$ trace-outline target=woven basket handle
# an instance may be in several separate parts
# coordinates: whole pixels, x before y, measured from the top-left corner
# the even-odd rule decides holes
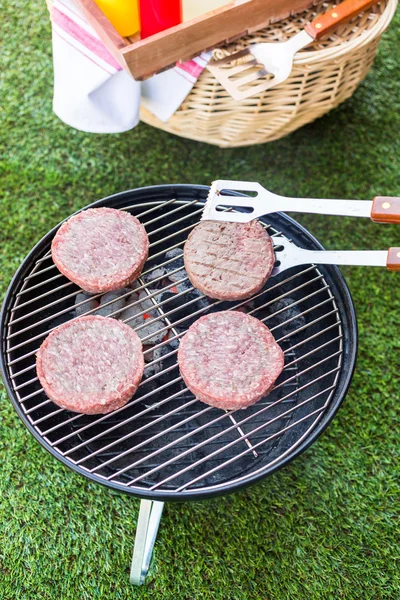
[[[378,0],[346,0],[324,14],[319,16],[306,26],[305,29],[310,36],[314,39],[318,39],[336,28],[336,26],[345,22],[356,16],[360,13],[369,8],[378,2]]]

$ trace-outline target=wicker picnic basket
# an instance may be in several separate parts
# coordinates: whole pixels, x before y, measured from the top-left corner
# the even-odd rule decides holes
[[[315,42],[296,55],[291,76],[282,84],[251,98],[238,102],[231,97],[206,68],[203,72],[180,108],[165,124],[142,107],[141,120],[151,125],[183,137],[205,142],[222,147],[237,147],[262,143],[278,139],[323,115],[351,96],[372,65],[381,36],[389,24],[396,10],[397,0],[382,0],[381,2],[340,27],[328,38]],[[299,31],[316,16],[338,3],[329,1],[269,26],[262,30],[246,36],[226,47],[215,50],[216,56],[220,57],[251,44],[266,41],[284,41]]]

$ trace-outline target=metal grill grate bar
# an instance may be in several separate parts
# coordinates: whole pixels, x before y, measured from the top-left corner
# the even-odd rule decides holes
[[[43,421],[56,415],[60,413],[64,409],[60,409],[51,413],[45,417],[43,417],[38,421],[34,421],[33,424],[36,425]],[[312,321],[301,328],[302,330],[318,322],[322,318],[319,318],[313,321]],[[279,342],[283,339],[287,339],[287,338],[292,336],[300,330],[300,329],[287,335],[282,338],[277,339],[277,342]],[[326,314],[329,315],[333,314],[338,311],[335,309]],[[148,380],[144,380],[140,385],[144,385]],[[72,418],[73,419],[79,418],[82,415],[78,415]],[[49,432],[47,431],[42,434],[46,436]],[[30,410],[31,413],[34,410],[36,410],[36,407]],[[36,381],[38,378],[34,378],[31,382]],[[157,393],[159,391],[155,389],[153,393]],[[68,420],[63,424],[66,424],[72,420]],[[183,333],[177,336],[179,337],[183,335]],[[100,422],[96,420],[94,424]],[[126,407],[121,407],[123,408],[118,410],[122,410]],[[193,313],[193,317],[197,313]],[[303,316],[301,312],[299,316]],[[52,401],[48,400],[48,404]],[[318,308],[318,304],[315,308]],[[114,411],[115,415],[117,411]],[[307,313],[311,311],[308,310]],[[291,320],[291,319],[287,321],[289,322]],[[178,352],[176,350],[174,353]],[[149,363],[149,365],[151,364],[153,363]]]
[[[116,428],[126,424],[133,419],[137,419],[139,415],[134,415],[136,416],[123,422],[101,434],[91,438],[84,443],[79,446],[75,446],[71,451],[64,453],[67,455],[85,445],[88,443],[92,442],[109,433]],[[50,444],[54,446],[61,443],[65,441],[74,435],[78,435],[84,431],[90,428],[93,424],[89,424],[62,438]],[[105,420],[110,415],[105,415],[98,420],[96,424],[100,421]],[[287,384],[289,382],[286,381],[281,384],[277,385],[275,389]],[[47,435],[51,432],[56,428],[43,432],[43,435]],[[303,373],[304,373],[317,366],[317,363],[308,369],[304,370]],[[318,364],[321,364],[330,358],[328,357],[319,362]],[[295,362],[299,361],[304,357],[299,357],[299,359],[290,363],[291,365]],[[102,448],[101,451],[102,452],[110,447],[112,445]],[[127,436],[124,438],[120,438],[119,441],[122,441],[131,436]],[[90,457],[93,456],[99,452],[91,453]],[[187,387],[181,391],[183,393],[187,391]],[[137,430],[130,435],[138,434]],[[77,415],[72,419],[76,419],[76,417],[80,417],[82,415]],[[159,405],[154,405],[154,408],[158,408]],[[121,412],[125,407],[124,407],[117,412]],[[147,397],[143,397],[139,400],[142,400]],[[85,457],[85,461],[89,457]],[[300,373],[296,377],[302,374]],[[169,400],[172,398],[170,396]],[[139,401],[138,399],[135,403]],[[224,417],[227,415],[223,415]],[[79,460],[77,464],[79,464]]]
[[[201,214],[203,212],[203,208],[200,209],[194,212],[184,216],[178,219],[171,224],[167,224],[149,233],[149,236],[157,234],[166,229],[168,229],[177,224],[187,220],[195,215]],[[153,245],[157,245],[158,242],[156,242],[150,245],[151,248]],[[190,226],[193,228],[196,225],[194,224]]]
[[[193,200],[193,201],[183,204],[174,209],[170,211],[169,211],[168,215],[171,216],[171,215],[186,209],[194,205],[194,204],[198,204],[198,200]],[[147,227],[165,218],[163,213],[157,217],[154,218],[149,221],[144,222],[145,227]],[[159,233],[160,229],[156,230],[152,230],[151,234]],[[191,216],[198,213],[199,211],[195,212],[197,213],[191,213]],[[181,220],[177,220],[172,224],[175,224]],[[165,227],[171,226],[169,224]],[[203,210],[201,208],[200,212]],[[187,218],[187,216],[184,217]]]
[[[173,238],[194,228],[196,224],[192,224],[178,231],[173,233],[158,241],[154,242],[149,245],[149,248],[153,248]]]
[[[314,269],[314,267],[310,266],[295,274],[286,278],[285,280],[278,283],[270,287],[256,295],[251,298],[256,298],[266,292],[270,292],[275,289],[282,286],[297,277],[299,277]],[[14,364],[31,356],[37,352],[37,348],[36,350],[30,352],[7,363],[8,366],[12,366]],[[8,348],[6,353],[10,354],[12,351],[22,346],[15,346],[12,348]],[[41,335],[46,335],[52,331],[51,329]],[[31,338],[30,341],[40,338],[42,336],[38,336],[35,338]],[[245,305],[248,301],[242,302],[239,306]],[[282,295],[275,299],[275,301],[285,296]],[[319,275],[315,280],[322,278],[322,275]],[[163,288],[160,292],[164,291],[169,288]],[[141,287],[140,287],[135,290],[140,292]],[[215,305],[220,303],[220,301],[216,301]],[[10,324],[11,325],[15,324],[13,320]],[[297,288],[292,291],[295,291],[302,288]],[[154,348],[160,347],[158,344]],[[167,252],[169,250],[165,250],[163,253]],[[306,283],[301,287],[305,287]],[[314,281],[313,279],[310,283]]]
[[[312,322],[308,323],[301,327],[296,330],[296,334],[303,330],[317,323],[327,317],[336,314],[337,316],[338,312],[338,311],[337,307],[329,312],[324,315],[313,320]],[[276,340],[278,343],[284,341],[293,335],[294,334],[290,333],[286,335],[281,337]]]
[[[254,445],[254,448],[258,448],[265,444],[269,441],[279,436],[298,425],[300,423],[315,415],[319,415],[326,410],[327,404],[326,402],[321,408],[317,409],[309,414],[283,428],[278,432],[272,434]],[[244,456],[250,451],[246,450],[226,461],[207,471],[200,476],[192,480],[183,486],[178,487],[177,490],[179,492],[184,490],[213,473],[228,466],[231,462],[236,461],[243,456]],[[150,490],[157,490],[164,482],[151,486]],[[324,393],[334,389],[335,386],[331,386],[322,392]],[[312,399],[318,397],[322,393],[318,393]],[[211,455],[215,456],[221,452],[216,452]],[[261,426],[257,429],[261,430],[265,427]],[[269,422],[272,423],[273,419]],[[229,446],[233,446],[233,443]]]
[[[164,226],[163,227],[148,233],[149,237],[167,228],[173,227],[177,224],[194,216],[201,213],[203,209],[202,208],[194,213],[193,212]],[[64,276],[59,272],[55,277],[48,279],[44,282],[30,287],[26,290],[21,291],[17,296],[18,296],[29,291],[54,280],[55,279]],[[181,205],[168,214],[172,214],[198,203],[198,200],[194,200],[194,201]],[[153,223],[161,218],[164,218],[164,214],[159,217],[144,223],[144,226],[147,227],[152,223]],[[43,271],[47,271],[51,268],[56,268],[55,264],[35,274],[36,275],[43,272]],[[72,281],[67,283],[59,289],[73,285]],[[32,314],[27,314],[20,318],[22,319],[29,318]],[[49,251],[43,259],[51,258]],[[97,294],[92,297],[92,299],[99,297],[103,294]],[[18,306],[13,309],[15,311],[22,306]],[[41,297],[35,297],[34,301],[38,300]],[[42,307],[38,310],[42,310],[48,307]],[[179,231],[172,234],[175,235],[181,232]],[[20,320],[21,319],[15,319],[14,323]],[[39,265],[41,259],[35,264]],[[30,303],[25,303],[24,306]],[[160,264],[159,266],[153,268],[159,268]],[[152,245],[150,243],[150,248]]]
[[[285,366],[285,370],[286,369],[290,367],[294,364],[298,362],[298,360],[302,360],[321,350],[327,346],[333,343],[342,339],[343,338],[342,334],[339,335],[329,340],[323,344],[315,348],[314,348],[307,353],[303,355],[300,356],[299,359],[295,359],[291,362],[290,362]]]
[[[156,467],[146,472],[146,474],[130,480],[127,485],[131,486],[145,477],[149,477],[179,459],[180,460],[185,456],[193,452],[194,448],[190,447],[188,450],[175,457],[163,462],[161,466]],[[112,480],[127,471],[158,454],[163,450],[160,450],[121,470],[108,477],[107,480]],[[211,442],[216,440],[235,428],[236,427],[232,425],[196,446],[197,450]],[[196,463],[192,463],[185,469],[174,474],[162,481],[159,485],[162,485],[175,478],[181,475],[188,470],[197,466],[201,463],[199,461]],[[248,437],[252,435],[257,431],[270,424],[275,420],[282,418],[285,414],[285,412],[274,419],[269,421],[258,428],[247,433]],[[241,440],[237,439],[221,448],[222,453],[228,448],[236,444]],[[307,403],[314,399],[317,395],[321,395],[334,386],[330,387],[307,400],[303,404]],[[253,415],[237,423],[241,425],[250,420],[253,419]],[[224,414],[214,420],[215,423],[227,417]],[[199,427],[197,431],[201,431],[209,427],[209,424]],[[169,449],[173,444],[171,443],[164,447],[164,450]],[[210,454],[202,462],[208,460],[214,455]],[[179,439],[184,440],[191,434],[188,434]],[[271,408],[272,404],[264,408],[266,409]],[[257,448],[257,444],[253,444],[253,448]],[[215,452],[216,454],[221,452]],[[155,489],[155,487],[149,489]]]
[[[249,463],[244,472],[239,462],[227,481],[246,479],[247,468],[256,473],[277,461],[264,444],[305,423],[297,438],[288,438],[290,448],[285,446],[284,455],[292,450],[317,424],[328,407],[337,384],[342,362],[343,336],[339,309],[324,275],[313,265],[299,269],[284,278],[279,277],[250,299],[227,306],[227,310],[244,309],[269,325],[287,360],[281,380],[271,394],[246,411],[215,412],[215,408],[199,403],[184,386],[180,376],[169,379],[178,370],[176,345],[194,319],[211,310],[216,310],[224,302],[213,301],[207,306],[195,307],[204,295],[191,297],[194,289],[190,286],[164,299],[158,295],[188,281],[183,266],[170,271],[167,267],[179,258],[164,259],[167,252],[183,246],[187,233],[196,225],[204,204],[197,199],[181,200],[172,198],[166,201],[143,202],[119,208],[134,211],[138,218],[146,217],[151,254],[137,287],[120,297],[129,299],[124,309],[137,306],[138,313],[126,320],[127,324],[150,311],[151,317],[134,328],[138,332],[155,323],[161,323],[159,334],[170,334],[161,342],[144,349],[144,355],[151,359],[145,368],[160,364],[159,369],[142,381],[137,396],[124,406],[110,414],[89,417],[70,413],[55,406],[37,387],[38,379],[28,372],[35,369],[34,350],[22,354],[26,348],[48,335],[55,327],[33,336],[36,327],[47,328],[56,319],[69,319],[71,311],[103,295],[99,293],[75,305],[76,295],[80,290],[71,282],[66,282],[51,261],[51,251],[37,260],[24,280],[11,311],[7,341],[8,364],[15,394],[29,422],[49,445],[68,462],[98,476],[106,482],[122,485],[129,490],[142,489],[186,492],[203,481],[202,489],[213,488],[220,477],[226,477],[224,470],[249,455]],[[136,296],[129,296],[143,290],[154,307],[145,310]],[[162,267],[169,271],[148,283],[146,277]],[[100,305],[113,311],[110,316],[117,316],[120,310],[112,310],[116,299]],[[180,279],[167,285],[168,277],[173,274]],[[164,348],[157,359],[148,354]],[[154,334],[150,333],[142,338],[144,345]],[[283,234],[275,228],[271,237]],[[96,314],[98,307],[85,313]]]
[[[76,450],[101,438],[107,435],[112,431],[121,426],[136,419],[144,413],[140,413],[109,429],[104,432],[86,440],[83,444],[76,446],[64,455],[68,455],[72,453]],[[108,450],[116,444],[126,440],[142,431],[143,428],[130,432],[130,434],[120,438],[104,447],[77,461],[76,464],[80,464],[87,461],[87,460],[100,453]],[[274,387],[274,389],[278,389],[287,384],[292,380],[304,374],[326,362],[331,357],[326,357],[317,363],[281,383]],[[253,419],[264,412],[264,410],[251,414],[251,418]],[[234,414],[239,411],[230,411],[222,416],[225,417],[229,414]],[[279,400],[274,403],[272,403],[268,406],[274,406],[280,403],[283,400]],[[54,445],[61,443],[65,439],[63,438],[57,441]],[[297,391],[295,391],[284,397],[287,399]],[[197,429],[190,433],[191,436],[200,430]],[[151,423],[142,428],[150,427],[153,424]],[[193,447],[191,451],[195,451],[198,447]],[[129,468],[137,466],[135,462]],[[157,404],[150,408],[158,408]],[[341,352],[337,352],[331,356],[337,355]],[[168,417],[170,413],[167,413],[164,418]],[[214,424],[213,420],[208,426]],[[223,431],[225,433],[230,430],[227,429]],[[219,418],[214,422],[219,422]],[[188,390],[185,387],[185,392]],[[243,423],[240,421],[239,425]]]
[[[206,461],[229,448],[238,443],[238,440],[234,440],[213,453],[209,454],[204,458],[192,463],[187,467],[173,474],[149,489],[154,489],[185,473],[187,470],[194,469],[201,464]],[[152,475],[162,468],[176,461],[178,457],[174,457],[151,470],[146,472],[146,475],[142,475],[131,480],[126,484],[130,486],[144,478]],[[294,407],[261,425],[253,430],[249,431],[247,435],[250,436],[270,424],[275,420],[280,419],[287,414],[289,414],[297,407]],[[224,430],[211,438],[199,444],[198,447],[201,447],[207,444],[212,440],[225,434],[226,430]],[[265,412],[281,401],[280,400],[263,408],[259,413],[263,413]],[[192,448],[190,448],[178,456],[180,459],[192,452]],[[252,419],[253,415],[239,421],[238,424],[242,425]],[[324,389],[316,394],[315,397],[318,397],[327,391]],[[301,404],[309,403],[314,397],[310,397]],[[340,369],[338,367],[331,371],[336,372]],[[309,383],[306,387],[309,387]],[[329,386],[331,389],[333,386]]]
[[[55,264],[54,263],[50,265],[50,266],[33,273],[25,277],[25,282],[29,281],[34,278],[50,270],[53,270],[57,268]],[[17,307],[15,307],[10,311],[12,312],[15,310],[17,310]]]
[[[54,296],[54,293],[59,291],[74,284],[71,281],[62,285],[57,288],[52,289],[47,292],[35,297],[34,299],[20,304],[13,308],[12,312],[19,310],[28,306],[35,302],[48,296]],[[75,296],[79,292],[74,292],[64,297],[60,300],[57,300],[46,306],[40,308],[35,312],[40,312],[45,309],[53,306],[67,299]],[[22,317],[17,319],[13,319],[13,324],[28,317],[25,315]],[[32,289],[29,288],[24,291],[29,291]],[[10,334],[9,338],[13,337]]]
[[[93,422],[83,428],[81,428],[73,433],[51,444],[54,446],[78,433],[80,433],[97,424],[107,419],[110,415],[103,415]],[[82,418],[82,415],[78,414],[62,423],[43,432],[42,435],[46,436],[55,430],[70,423]],[[64,409],[60,409],[53,412],[45,417],[33,422],[34,425],[37,425],[51,417],[62,412]],[[123,411],[133,404],[131,403],[113,412],[114,415]],[[150,393],[145,396],[133,402],[136,403],[150,397],[152,393]],[[301,360],[302,356],[296,361],[291,361],[290,366]],[[170,385],[180,380],[180,378],[176,378]],[[52,402],[48,400],[40,406]],[[161,390],[163,388],[158,388],[158,390],[153,391],[153,394],[157,391]],[[168,397],[169,401],[176,396]],[[167,385],[162,387],[169,387]],[[321,332],[322,335],[325,332]]]
[[[144,211],[136,215],[137,218],[140,219],[160,209],[160,203],[156,201],[156,205],[151,208]],[[147,206],[153,203],[149,202],[151,203],[136,204],[124,207],[119,210],[129,211],[134,210],[136,211],[138,207],[143,206]],[[162,209],[165,213],[165,208],[177,202],[176,197],[162,203]],[[170,214],[170,211],[167,213]]]
[[[163,452],[182,442],[204,430],[211,427],[229,416],[225,413],[190,432],[180,437],[159,449],[147,455],[141,459],[119,470],[115,473],[106,479],[114,479],[127,471],[137,467],[142,463],[153,458]],[[161,432],[132,447],[128,450],[104,462],[101,465],[89,470],[93,473],[108,465],[158,439],[166,433],[174,430],[206,413],[212,411],[212,406],[207,408],[181,421]],[[76,464],[81,464],[87,461],[97,454],[108,450],[117,443],[115,442],[77,461]],[[124,441],[130,437],[138,434],[153,424],[151,423],[132,432],[131,434],[119,439],[118,442]],[[224,435],[235,427],[240,424],[236,422],[234,426],[229,428],[225,429],[221,435]],[[261,415],[263,411],[259,411],[251,415],[251,419],[255,420],[257,416]],[[192,452],[196,452],[201,446],[198,445],[190,447]],[[216,436],[203,442],[206,444],[216,439],[221,436]],[[274,404],[268,405],[268,408],[276,405],[282,402],[282,398]],[[318,363],[320,365],[329,360],[329,356]],[[311,367],[298,374],[299,376],[315,367]],[[287,399],[292,395],[290,394],[284,398]],[[336,352],[334,356],[341,352]],[[93,440],[88,440],[88,444]],[[276,389],[282,386],[276,386]],[[250,433],[245,436],[249,437]],[[164,418],[170,414],[169,412]]]
[[[136,435],[152,425],[154,423],[149,423],[149,424],[130,433],[109,444],[77,461],[76,464],[81,464],[95,456],[108,450],[117,444],[130,438]],[[119,423],[113,427],[102,433],[90,438],[83,443],[64,453],[64,457],[71,454],[75,451],[107,435],[122,425],[137,419],[148,411],[147,410],[124,421],[124,424]],[[274,403],[268,404],[267,407],[253,414],[248,418],[254,419],[259,415],[264,413],[267,409],[279,404],[283,401],[280,399]],[[328,357],[317,363],[298,374],[298,377],[330,359]],[[223,436],[232,429],[235,429],[237,425],[245,424],[247,420],[243,421],[237,422],[230,428],[224,429]],[[228,411],[222,416],[225,418],[230,415],[237,413],[239,411]],[[274,387],[275,390],[289,383],[286,381]],[[197,427],[195,431],[190,432],[190,436],[185,436],[185,440],[199,431]],[[203,446],[193,446],[190,451],[194,452]],[[285,399],[287,399],[296,392],[296,390],[285,396]],[[176,410],[163,416],[164,419],[171,414],[175,414]],[[167,446],[171,447],[180,441],[179,439]],[[137,466],[137,463],[134,463],[128,467],[133,468]],[[212,421],[206,425],[208,427],[214,424],[214,421]],[[210,440],[206,440],[203,444],[213,440],[218,438],[210,438]],[[158,404],[149,408],[151,409],[158,408]],[[216,423],[222,419],[218,418],[215,421]],[[151,457],[148,456],[144,459],[146,460]],[[292,378],[292,379],[296,378],[297,374]],[[163,450],[167,449],[166,445]],[[183,391],[186,392],[187,388]]]
[[[329,303],[330,305],[333,301],[329,298],[324,301],[320,302],[319,304],[301,312],[298,316],[292,317],[283,323],[286,325],[289,324],[300,317],[300,316],[303,317],[308,314],[322,307]],[[282,327],[282,323],[273,327],[271,327],[270,330],[272,332]],[[261,321],[266,322],[271,317],[267,317]],[[333,312],[337,312],[337,308],[336,310],[335,308]],[[329,313],[327,314],[331,314],[333,313]]]
[[[154,390],[138,398],[130,403],[130,407],[131,407],[154,395]],[[174,379],[169,381],[157,389],[161,391],[171,386],[180,381],[180,376]],[[55,411],[47,416],[32,422],[35,426],[42,422],[48,418],[55,415],[61,411]],[[81,413],[76,415],[64,423],[67,424],[81,417],[82,417]],[[127,405],[126,405],[112,412],[114,416],[123,410]],[[95,422],[98,423],[105,419],[110,415],[107,414],[100,418]],[[47,430],[42,433],[41,431],[42,435],[48,435],[51,430]],[[188,390],[182,390],[178,393],[182,393]],[[166,399],[172,399],[172,396]]]
[[[40,287],[42,287],[43,283],[39,283],[22,290],[16,295],[18,298],[27,293]],[[60,272],[56,275],[46,280],[46,284],[56,280],[64,277]],[[64,285],[61,287],[66,287],[70,285],[73,285],[69,282]]]
[[[268,306],[292,293],[300,290],[312,283],[317,281],[323,277],[320,275],[308,282],[302,284],[264,304],[260,307],[248,313],[251,314]],[[260,292],[251,298],[255,299],[294,279],[295,277],[299,277],[311,269],[308,268],[293,276],[288,278],[279,284],[276,284]],[[7,349],[8,354],[17,349],[48,334],[56,328],[54,327],[37,336],[31,338],[27,341],[13,347]],[[188,280],[188,278],[186,277],[176,282],[174,282],[152,294],[148,297],[153,297],[179,284]],[[68,310],[58,312],[54,315],[34,325],[37,325],[70,311]],[[249,300],[246,300],[234,305],[234,310],[247,304]],[[123,308],[128,308],[140,304],[139,300],[128,304]],[[38,348],[20,358],[17,360],[21,360],[37,352]],[[199,314],[207,311],[210,307],[205,307],[193,314]],[[176,309],[181,310],[187,307],[189,303],[185,303]],[[103,307],[113,304],[114,300],[104,303]],[[139,291],[144,289],[145,285],[141,285],[134,291]],[[191,292],[194,288],[189,288],[180,294]],[[176,296],[165,301],[162,305],[175,299]],[[222,300],[214,302],[214,306],[221,304]],[[21,330],[19,332],[8,337],[8,339],[20,334]],[[92,310],[87,312],[87,314],[95,313],[97,309]],[[20,372],[13,374],[13,378],[17,377],[20,373]],[[159,277],[154,281],[156,282],[163,279],[163,277]],[[9,366],[18,361],[9,361]],[[119,298],[123,298],[131,294],[127,293]],[[173,271],[173,273],[178,272],[182,269],[177,269]],[[184,319],[188,319],[194,315],[192,314]],[[308,296],[301,299],[299,302],[308,298]],[[123,322],[128,322],[133,319],[127,319]],[[116,311],[110,315],[117,314],[117,311]],[[87,301],[83,301],[79,305],[83,304]],[[143,311],[139,314],[143,314],[147,311]],[[152,349],[159,347],[159,344]],[[136,315],[132,318],[135,318],[139,315]],[[199,298],[204,297],[202,294]],[[323,289],[327,289],[325,285]],[[13,320],[13,325],[16,323]],[[161,304],[156,305],[160,306]]]
[[[67,313],[71,312],[71,307],[69,307],[37,322],[9,336],[8,339],[11,339],[46,322],[53,320],[55,318]],[[31,312],[27,316],[31,317],[40,312],[55,305],[61,301],[55,301],[55,302]],[[140,288],[133,289],[118,297],[118,299],[126,298],[136,292],[146,288],[144,283]],[[188,278],[186,277],[176,282],[170,284],[169,288],[166,287],[158,291],[152,295],[158,295],[162,291],[168,289],[188,280]],[[102,309],[115,303],[116,300],[111,300],[101,305]],[[97,307],[90,310],[85,313],[86,315],[95,314],[99,308]],[[75,307],[85,305],[90,300],[84,300],[75,305]],[[139,300],[127,305],[123,308],[126,308],[140,304]],[[63,300],[76,296],[77,291],[63,298]],[[20,319],[16,319],[13,321],[13,325],[21,320],[26,317],[21,317]],[[22,346],[18,345],[10,348],[9,352]],[[90,298],[92,300],[103,295],[99,294]],[[155,282],[160,281],[166,277],[161,277],[153,281]],[[116,315],[121,311],[118,310],[108,316]],[[178,269],[170,273],[172,274],[178,272],[183,269]],[[24,345],[30,342],[24,342]]]

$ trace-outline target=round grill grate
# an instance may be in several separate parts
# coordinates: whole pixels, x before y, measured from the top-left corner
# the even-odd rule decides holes
[[[35,352],[50,330],[75,316],[77,286],[60,274],[51,259],[49,250],[56,228],[43,238],[27,257],[12,281],[4,303],[1,326],[3,376],[11,399],[27,427],[48,450],[70,467],[96,481],[139,496],[155,499],[177,499],[194,498],[230,491],[266,475],[284,464],[306,448],[329,423],[344,397],[354,369],[357,336],[354,309],[344,280],[336,267],[301,266],[269,280],[264,289],[249,300],[231,303],[209,300],[192,288],[182,267],[181,258],[166,253],[183,246],[188,234],[199,220],[208,187],[176,185],[145,188],[111,196],[92,205],[128,210],[145,224],[150,240],[150,254],[139,282],[139,290],[146,294],[152,306],[151,316],[141,326],[147,364],[144,378],[137,393],[126,406],[109,415],[97,416],[78,415],[58,408],[45,395],[36,377]],[[285,352],[285,368],[273,391],[255,405],[245,410],[225,412],[202,404],[186,389],[179,375],[176,359],[178,340],[197,317],[209,311],[243,309],[267,324]],[[321,246],[299,225],[282,214],[269,215],[264,224],[271,235],[281,233],[299,245],[312,250]],[[157,344],[150,345],[152,334],[146,335],[146,327],[157,322],[164,338]],[[109,305],[113,317],[112,300]]]

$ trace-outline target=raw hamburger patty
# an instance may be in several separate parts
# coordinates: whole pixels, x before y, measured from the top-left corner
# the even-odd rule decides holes
[[[224,300],[238,300],[247,298],[261,289],[270,275],[275,261],[273,246],[271,238],[259,222],[255,221],[248,223],[233,223],[213,221],[202,221],[191,231],[184,248],[184,262],[189,279],[195,287],[209,297]]]
[[[61,407],[76,412],[88,414],[106,414],[126,404],[138,388],[144,369],[144,363],[141,341],[135,332],[128,326],[114,319],[98,316],[86,316],[74,319],[52,331],[42,344],[36,356],[37,375],[48,397]]]
[[[178,361],[181,374],[187,386],[198,399],[213,406],[223,409],[234,409],[245,408],[253,404],[269,392],[284,366],[284,354],[274,339],[269,329],[257,319],[241,312],[231,311],[223,311],[203,316],[191,326],[181,341],[178,353]]]
[[[149,244],[147,235],[144,227],[137,218],[127,212],[108,208],[97,208],[84,211],[72,217],[61,226],[53,240],[51,249],[53,261],[61,272],[69,279],[88,292],[95,293],[111,291],[125,286],[138,277],[147,258]]]

